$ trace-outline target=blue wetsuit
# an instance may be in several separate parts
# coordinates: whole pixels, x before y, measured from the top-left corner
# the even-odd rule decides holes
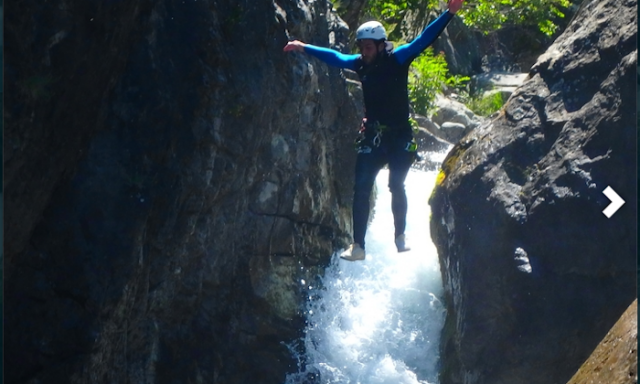
[[[364,133],[366,145],[359,151],[356,163],[356,169],[353,206],[353,231],[354,242],[360,244],[364,249],[366,228],[370,211],[369,198],[376,176],[385,164],[389,164],[389,187],[392,194],[392,207],[396,237],[404,233],[406,224],[407,203],[404,182],[411,165],[415,159],[415,153],[408,150],[413,138],[409,117],[409,104],[407,87],[409,67],[412,61],[436,40],[454,15],[447,11],[426,27],[418,37],[411,42],[394,49],[388,47],[372,62],[366,65],[359,54],[344,54],[334,50],[306,44],[305,51],[330,65],[353,70],[359,75],[362,85],[364,99],[366,124]]]

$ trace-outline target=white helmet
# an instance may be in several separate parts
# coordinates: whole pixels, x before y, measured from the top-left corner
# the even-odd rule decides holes
[[[357,29],[356,34],[356,40],[367,39],[372,39],[377,40],[386,39],[387,37],[386,31],[381,23],[376,21],[370,21],[363,24]]]

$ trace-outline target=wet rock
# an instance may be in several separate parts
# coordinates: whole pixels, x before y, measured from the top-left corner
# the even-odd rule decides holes
[[[452,122],[444,122],[439,128],[443,135],[449,142],[454,143],[458,141],[465,133],[467,128],[464,124]]]
[[[589,1],[563,33],[531,69],[528,78],[494,119],[481,124],[454,146],[445,160],[430,202],[432,209],[431,232],[438,249],[446,295],[447,315],[441,346],[443,365],[440,383],[486,384],[500,382],[515,384],[544,384],[568,381],[636,296],[636,175],[635,171],[636,139],[636,1]],[[628,202],[610,220],[602,212],[610,202],[601,192],[609,185]]]

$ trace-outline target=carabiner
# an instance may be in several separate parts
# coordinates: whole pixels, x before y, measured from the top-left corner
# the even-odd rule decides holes
[[[376,147],[378,147],[380,145],[381,141],[381,133],[382,132],[378,131],[372,141],[373,145]]]

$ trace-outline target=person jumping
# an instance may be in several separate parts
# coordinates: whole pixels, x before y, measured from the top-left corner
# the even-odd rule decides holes
[[[395,231],[395,242],[398,252],[410,251],[404,232],[406,226],[407,200],[404,185],[405,179],[416,156],[416,146],[409,118],[409,103],[407,86],[409,68],[412,61],[436,40],[462,5],[464,0],[450,0],[446,11],[424,29],[418,37],[411,42],[395,48],[388,42],[385,29],[380,22],[370,21],[363,24],[356,30],[356,39],[360,54],[344,54],[335,50],[304,43],[298,40],[288,42],[283,51],[288,52],[295,51],[307,53],[330,65],[355,71],[360,78],[364,98],[365,114],[358,142],[358,153],[356,162],[354,191],[352,212],[353,226],[353,242],[346,251],[339,255],[344,259],[352,261],[365,260],[365,237],[370,209],[369,199],[377,174],[387,164],[389,168],[389,177],[388,186],[392,195],[392,209]]]

